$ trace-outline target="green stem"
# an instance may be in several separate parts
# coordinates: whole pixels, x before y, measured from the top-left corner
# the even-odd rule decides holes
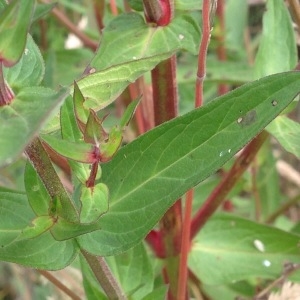
[[[50,196],[52,200],[52,207],[50,207],[50,211],[51,215],[59,216],[71,222],[78,222],[79,217],[75,207],[72,201],[60,180],[52,164],[50,159],[41,142],[39,138],[35,138],[27,147],[25,151],[29,159],[40,177]]]
[[[125,294],[122,290],[111,271],[104,258],[102,257],[97,257],[86,252],[82,250],[81,252],[84,257],[89,265],[95,276],[98,281],[109,299],[113,300],[116,299],[122,300],[126,300],[127,298]]]

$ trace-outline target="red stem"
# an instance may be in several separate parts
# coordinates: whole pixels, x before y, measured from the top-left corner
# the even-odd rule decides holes
[[[225,44],[225,31],[226,33],[225,26],[225,13],[224,0],[218,0],[218,5],[217,7],[216,14],[218,17],[220,28],[219,33],[217,37],[218,41],[217,53],[219,61],[226,61],[227,58]],[[228,92],[228,86],[225,84],[220,84],[218,87],[218,95],[222,95]]]
[[[207,51],[210,39],[211,32],[210,21],[210,4],[211,6],[210,0],[204,0],[203,2],[202,15],[202,38],[199,51],[198,60],[198,67],[196,83],[196,94],[195,107],[200,107],[203,103],[203,85],[204,79],[206,75],[206,59]]]
[[[118,8],[117,10],[116,0],[110,0],[110,5],[111,11],[114,16],[117,16],[118,14]]]
[[[191,223],[192,207],[194,192],[193,188],[186,193],[185,217],[183,222],[182,241],[182,245],[180,261],[180,267],[178,276],[178,290],[177,299],[186,299],[187,297],[188,264],[188,255],[190,248],[190,235]],[[202,25],[203,29],[201,42],[199,51],[198,60],[198,67],[196,84],[195,97],[195,107],[200,107],[203,103],[203,82],[205,77],[206,69],[206,65],[207,51],[210,39],[211,25],[211,4],[210,0],[204,0],[202,10]]]
[[[182,246],[181,251],[178,281],[178,288],[177,299],[188,299],[187,289],[188,269],[188,256],[190,248],[190,236],[191,222],[192,210],[192,206],[194,195],[194,189],[190,189],[186,194],[186,201],[184,217],[182,232]]]
[[[104,19],[105,5],[105,0],[93,0],[94,12],[95,17],[99,31],[101,32],[103,30],[104,26],[103,17]]]
[[[178,110],[177,103],[178,103],[176,79],[176,57],[175,55],[168,59],[160,63],[151,73],[152,79],[153,95],[154,111],[155,125],[158,125],[177,116]],[[181,200],[179,199],[165,214],[160,223],[160,232],[166,258],[166,270],[169,286],[170,284],[168,299],[176,299],[178,284],[177,282],[179,269],[179,256],[181,245],[182,215]]]
[[[221,181],[218,185],[213,191],[198,212],[197,212],[192,221],[191,234],[191,238],[195,237],[195,236],[204,225],[207,221],[217,209],[222,202],[230,191],[246,170],[255,157],[258,151],[266,140],[268,136],[267,132],[263,131],[246,146],[239,157],[236,160],[230,170]]]

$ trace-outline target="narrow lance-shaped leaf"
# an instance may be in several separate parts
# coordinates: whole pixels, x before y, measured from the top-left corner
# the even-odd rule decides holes
[[[108,186],[110,193],[110,210],[99,219],[101,230],[78,238],[80,245],[89,252],[101,255],[110,255],[127,249],[138,243],[158,221],[169,207],[185,192],[215,172],[257,134],[289,104],[300,91],[300,72],[288,72],[267,77],[243,86],[211,102],[203,107],[168,122],[154,129],[122,148],[110,162],[102,165],[102,176],[101,181]]]
[[[67,158],[80,162],[88,163],[92,163],[96,161],[97,159],[95,152],[95,147],[94,145],[83,142],[72,142],[65,140],[59,139],[55,137],[48,135],[42,135],[41,138],[55,151],[61,155]]]

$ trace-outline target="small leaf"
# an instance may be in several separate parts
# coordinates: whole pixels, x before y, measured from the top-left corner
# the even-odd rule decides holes
[[[108,134],[104,129],[102,125],[103,121],[103,119],[101,120],[93,110],[90,110],[90,113],[85,127],[84,136],[84,140],[85,142],[98,145],[99,143],[103,142],[108,139]]]
[[[292,120],[285,116],[280,116],[277,118],[271,123],[267,126],[267,130],[273,135],[284,148],[287,151],[293,154],[298,158],[300,158],[300,124]]]
[[[2,60],[5,67],[10,67],[17,63],[21,57],[24,51],[26,43],[27,34],[30,24],[34,6],[35,1],[33,0],[21,1],[17,0],[13,0],[5,9],[1,11],[0,16],[0,63]]]
[[[55,240],[60,241],[62,241],[74,238],[88,233],[97,230],[101,229],[99,223],[86,224],[74,223],[69,222],[59,217],[56,221],[55,226],[51,227],[50,231]]]
[[[109,137],[107,141],[100,144],[99,148],[100,154],[100,161],[102,162],[106,162],[110,160],[114,156],[121,145],[121,143],[123,138],[122,131],[118,126],[114,126],[110,131],[109,133]]]
[[[30,225],[21,230],[21,233],[16,240],[17,241],[29,239],[32,239],[39,236],[40,235],[51,228],[55,222],[55,221],[52,217],[48,216],[41,216],[36,218],[32,221]]]
[[[300,72],[288,72],[286,73],[273,75],[245,85],[209,103],[201,108],[179,117],[153,129],[119,150],[111,161],[102,165],[102,174],[101,181],[107,185],[110,192],[110,210],[99,219],[101,230],[88,234],[77,239],[81,246],[89,252],[99,255],[111,255],[129,248],[141,241],[144,237],[155,225],[171,205],[189,189],[193,187],[215,172],[257,134],[290,103],[300,90]],[[256,119],[243,127],[239,123],[239,119],[252,111],[256,112]],[[276,107],[271,103],[276,99]]]
[[[120,122],[120,126],[122,129],[126,126],[128,125],[134,114],[137,107],[140,102],[141,97],[139,97],[139,99],[132,101],[127,107],[122,117]]]
[[[97,161],[97,156],[95,150],[95,146],[91,144],[88,144],[84,142],[75,142],[77,143],[66,141],[68,140],[59,139],[53,136],[49,135],[41,135],[42,140],[46,142],[52,149],[61,155],[65,157],[79,162],[88,163],[92,163]]]
[[[283,270],[285,262],[300,263],[300,251],[298,246],[299,236],[281,230],[229,215],[220,215],[211,219],[201,231],[194,241],[189,261],[189,265],[191,269],[199,278],[203,283],[216,285],[229,283],[255,277],[273,279],[278,278]]]
[[[108,189],[106,185],[101,182],[92,188],[90,188],[83,186],[82,189],[80,200],[81,201],[80,220],[81,223],[92,223],[97,221],[101,216],[103,214],[108,211]]]
[[[112,103],[123,91],[130,83],[134,81],[146,72],[152,70],[159,62],[168,58],[172,54],[161,54],[151,58],[137,60],[110,67],[100,71],[96,71],[92,69],[94,72],[78,81],[78,85],[85,99],[84,106],[85,110],[92,109],[95,111],[102,109]]]
[[[87,121],[89,113],[89,110],[84,107],[85,98],[84,97],[76,82],[74,82],[74,92],[73,94],[74,108],[76,119],[78,126],[82,133],[85,129],[85,124]]]
[[[11,163],[24,149],[33,137],[41,128],[53,113],[61,104],[67,95],[68,89],[64,88],[57,92],[47,88],[37,87],[27,87],[20,90],[16,96],[12,104],[0,107],[0,166]]]

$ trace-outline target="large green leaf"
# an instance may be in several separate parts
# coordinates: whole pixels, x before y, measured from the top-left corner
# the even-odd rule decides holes
[[[192,270],[199,278],[203,283],[213,285],[226,284],[255,277],[266,278],[270,279],[279,277],[283,270],[285,263],[289,262],[296,263],[300,263],[299,236],[294,234],[288,233],[281,230],[229,215],[220,215],[211,219],[201,231],[194,241],[189,260],[189,265]]]
[[[261,77],[284,71],[288,71],[294,68],[297,62],[297,48],[295,40],[295,36],[291,18],[287,8],[284,2],[275,0],[268,0],[265,14],[263,18],[263,33],[256,59],[255,64],[256,78]]]
[[[270,124],[268,125],[267,129],[279,142],[287,151],[293,154],[297,157],[300,158],[300,124],[284,116],[280,116]]]
[[[50,89],[39,87],[27,87],[20,90],[13,101],[12,104],[0,107],[0,165],[8,164],[19,155],[37,132],[59,106],[67,95],[68,89],[64,88],[57,92]]]
[[[200,35],[201,37],[199,26],[193,17],[186,15],[180,15],[174,19],[170,25],[165,27],[154,27],[147,25],[141,15],[134,13],[121,15],[113,20],[105,29],[99,50],[91,62],[89,68],[91,74],[78,81],[78,85],[82,93],[86,99],[85,106],[94,110],[98,110],[108,105],[117,98],[130,82],[134,82],[135,80],[146,72],[152,70],[158,63],[174,54],[178,49],[186,49],[195,53],[197,52]]]
[[[1,189],[0,194],[0,260],[17,263],[31,267],[54,270],[63,268],[72,262],[77,254],[77,247],[74,241],[71,240],[63,242],[56,242],[49,232],[42,234],[44,225],[50,223],[45,220],[47,218],[37,219],[37,223],[31,224],[35,217],[25,195],[20,193],[8,192]],[[33,232],[37,227],[37,233]]]
[[[20,59],[25,48],[27,34],[30,24],[34,6],[35,1],[33,0],[21,1],[17,0],[13,0],[0,14],[0,61],[3,61],[4,66],[13,66]]]
[[[290,103],[300,90],[300,74],[296,72],[288,72],[267,77],[241,87],[211,102],[203,107],[166,123],[152,130],[121,149],[109,163],[101,165],[103,173],[101,181],[108,185],[110,193],[110,210],[99,220],[102,230],[78,238],[80,245],[89,252],[101,255],[110,255],[127,249],[138,243],[156,223],[170,206],[185,192],[216,171],[259,132]]]

